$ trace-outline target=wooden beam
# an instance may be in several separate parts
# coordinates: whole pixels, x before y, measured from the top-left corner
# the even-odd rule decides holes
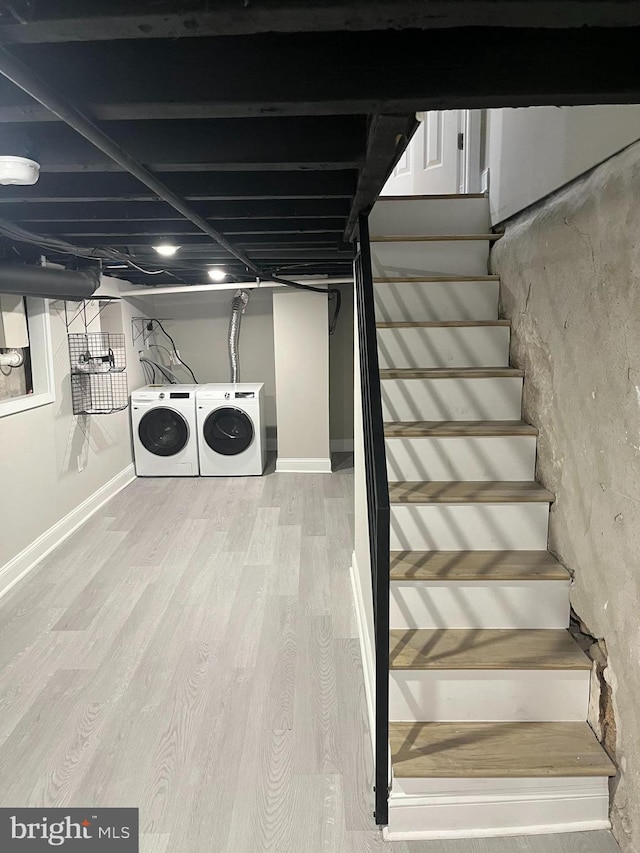
[[[341,170],[356,167],[363,158],[366,128],[365,118],[361,116],[343,117],[318,117],[212,120],[184,122],[169,121],[155,122],[112,122],[108,125],[109,135],[134,158],[156,172],[196,171]],[[20,133],[20,140],[40,163],[43,173],[104,172],[122,171],[119,166],[64,123],[34,123]]]
[[[482,0],[355,0],[349,3],[332,0],[264,0],[260,3],[239,4],[236,0],[218,0],[215,4],[185,0],[181,3],[161,4],[140,0],[114,5],[111,0],[49,0],[45,3],[31,4],[21,0],[15,0],[12,6],[18,14],[18,20],[6,12],[0,22],[0,40],[5,43],[28,43],[198,37],[210,35],[241,35],[262,32],[294,32],[384,30],[410,28],[436,29],[466,26],[536,27],[551,28],[590,26],[626,26],[639,24],[640,9],[634,0]]]
[[[152,236],[171,238],[187,234],[198,235],[198,230],[188,221],[182,219],[166,221],[153,220],[149,221],[142,220],[111,222],[78,221],[48,222],[45,230],[40,223],[27,221],[20,224],[26,229],[33,231],[42,230],[51,235],[61,236],[70,241],[80,237],[95,238],[104,243],[114,239],[121,241],[123,237]],[[333,218],[307,219],[266,219],[214,220],[216,229],[230,238],[238,235],[329,234],[335,241],[335,235],[344,233],[346,217]]]
[[[352,240],[359,214],[373,205],[400,155],[405,148],[417,125],[415,116],[385,116],[373,116],[370,126],[365,163],[360,173],[355,196],[345,230],[345,240]]]
[[[188,200],[207,201],[312,199],[351,198],[355,192],[357,173],[354,169],[334,172],[277,172],[265,173],[247,172],[198,174],[194,173],[163,174],[164,182]],[[48,204],[105,201],[153,201],[160,204],[154,195],[131,176],[120,173],[69,174],[65,175],[44,173],[34,187],[12,186],[3,187],[1,198],[3,204],[40,202]]]
[[[296,124],[292,116],[325,116],[379,114],[405,114],[428,109],[630,102],[640,98],[637,59],[638,28],[562,30],[484,28],[481,39],[473,27],[458,30],[270,35],[165,42],[24,46],[14,51],[38,75],[46,79],[75,103],[87,104],[95,119],[117,123],[166,120],[167,133],[183,134],[189,126],[184,120],[193,120],[191,139],[184,151],[201,150],[208,131],[222,128],[224,135],[241,133],[242,122],[208,124],[213,118],[261,118],[266,135],[278,129],[276,116],[290,116],[281,138],[295,140]],[[24,125],[33,122],[55,121],[55,116],[17,90],[9,81],[0,79],[0,123]],[[341,138],[346,145],[350,130],[347,122]],[[467,72],[470,66],[479,69],[473,76]],[[249,136],[256,124],[244,127]]]
[[[85,222],[89,223],[128,222],[180,222],[184,219],[171,207],[160,201],[117,201],[40,203],[36,202],[6,202],[0,194],[0,218],[5,218],[36,230],[45,223]],[[231,220],[235,222],[254,219],[268,220],[273,219],[280,220],[333,219],[347,216],[350,208],[348,200],[339,198],[333,199],[295,199],[274,199],[193,202],[193,207],[200,215],[209,220]]]

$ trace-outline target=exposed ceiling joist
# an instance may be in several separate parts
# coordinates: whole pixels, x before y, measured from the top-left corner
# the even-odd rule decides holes
[[[358,174],[356,170],[332,172],[277,172],[267,173],[241,172],[226,172],[202,174],[186,173],[163,174],[163,182],[188,201],[230,201],[353,198]],[[34,187],[4,187],[1,196],[3,204],[40,202],[49,204],[102,201],[154,201],[161,204],[150,191],[129,175],[121,173],[60,174],[44,173]]]
[[[131,156],[155,172],[201,171],[241,171],[342,170],[357,167],[361,159],[366,130],[365,118],[357,116],[343,117],[311,117],[246,120],[211,120],[184,122],[112,122],[105,126],[111,139]],[[122,166],[97,148],[65,124],[36,123],[19,132],[15,145],[23,145],[41,164],[42,172],[100,172],[123,171]],[[3,142],[8,145],[10,132],[4,125]]]
[[[107,0],[52,0],[37,4],[24,0],[1,3],[4,14],[0,23],[0,40],[6,43],[40,43],[62,41],[97,41],[102,40],[200,37],[214,35],[241,35],[265,32],[300,32],[380,30],[414,28],[437,29],[467,26],[533,27],[556,28],[583,26],[628,26],[640,23],[638,4],[632,0],[576,0],[569,2],[554,0],[401,0],[354,0],[346,4],[335,0],[264,0],[260,3],[239,4],[236,0],[218,0],[214,5],[204,0],[185,0],[181,3],[146,0],[128,0],[124,3]]]
[[[12,221],[28,227],[50,223],[81,222],[87,223],[128,222],[180,222],[184,219],[169,206],[159,201],[147,201],[133,202],[109,201],[86,203],[77,202],[39,203],[35,202],[25,203],[14,202],[6,204],[0,194],[0,218],[9,217]],[[269,199],[248,201],[193,202],[194,209],[208,220],[240,221],[256,218],[264,220],[273,219],[281,221],[289,219],[302,220],[312,219],[316,221],[347,216],[350,206],[346,199]]]
[[[41,223],[27,221],[21,224],[25,229],[35,231],[39,229],[50,235],[63,236],[67,239],[83,236],[100,238],[103,243],[115,239],[122,239],[123,236],[154,235],[167,238],[178,237],[183,234],[199,234],[196,228],[186,220],[133,220],[115,222],[77,221],[73,222],[49,222],[44,229]],[[268,219],[248,218],[237,220],[213,220],[218,230],[229,237],[244,234],[282,234],[343,233],[345,225],[346,217],[303,219]]]
[[[360,174],[354,199],[345,230],[345,240],[352,240],[359,213],[371,207],[378,196],[397,159],[401,154],[416,128],[416,120],[414,116],[385,116],[373,116],[369,131],[366,157],[364,166]]]
[[[453,31],[418,31],[281,35],[166,43],[68,44],[12,48],[17,55],[77,103],[86,104],[93,117],[110,123],[110,134],[123,133],[122,143],[135,150],[144,138],[144,127],[164,126],[168,136],[166,147],[183,137],[189,120],[193,136],[185,148],[185,158],[195,148],[194,162],[215,162],[224,156],[226,141],[239,148],[237,159],[260,162],[260,140],[246,120],[260,121],[268,152],[270,139],[279,136],[289,151],[308,135],[307,154],[303,146],[294,160],[321,160],[322,145],[313,146],[314,137],[323,138],[325,146],[339,129],[346,145],[353,129],[345,115],[406,114],[425,109],[487,107],[622,102],[638,94],[636,50],[640,28],[601,30],[585,28],[576,31],[511,29],[485,29],[480,39],[476,29],[468,27]],[[18,125],[57,120],[55,115],[0,79],[0,123]],[[221,133],[220,158],[204,159],[199,151],[207,138],[212,146]],[[539,74],[551,54],[554,58],[554,75]],[[249,156],[244,138],[254,141],[256,152]],[[469,67],[481,68],[483,73],[469,75]],[[144,162],[166,162],[156,155]],[[77,68],[87,67],[87,74],[77,74]],[[135,78],[127,72],[135,64]]]

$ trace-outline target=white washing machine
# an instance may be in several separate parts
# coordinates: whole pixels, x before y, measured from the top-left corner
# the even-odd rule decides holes
[[[266,428],[264,416],[264,384],[240,383],[236,384],[212,384],[200,386],[196,394],[196,407],[200,473],[204,476],[254,476],[263,474],[266,462]]]
[[[167,476],[176,477],[197,476],[199,472],[198,461],[196,418],[196,385],[149,385],[131,393],[131,417],[136,474],[141,477],[156,476]]]

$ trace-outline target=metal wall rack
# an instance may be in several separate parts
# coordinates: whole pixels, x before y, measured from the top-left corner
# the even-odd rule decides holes
[[[119,300],[113,297],[97,297],[84,301],[70,318],[65,301],[65,321],[68,339],[71,379],[73,415],[109,414],[126,409],[128,405],[128,383],[126,370],[126,346],[124,333],[102,332],[89,331],[90,325],[97,319],[108,304]],[[89,319],[87,312],[87,302],[98,302],[98,312]],[[81,317],[84,331],[78,332],[68,332]]]

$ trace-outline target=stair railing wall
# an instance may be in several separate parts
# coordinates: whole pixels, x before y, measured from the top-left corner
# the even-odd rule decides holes
[[[375,727],[374,750],[375,778],[375,817],[377,825],[384,826],[388,824],[388,804],[390,777],[389,762],[389,606],[390,584],[390,512],[377,343],[372,269],[367,215],[361,214],[359,218],[359,247],[354,264],[354,272],[358,317],[358,340],[361,382],[366,490],[374,625],[375,659]]]

